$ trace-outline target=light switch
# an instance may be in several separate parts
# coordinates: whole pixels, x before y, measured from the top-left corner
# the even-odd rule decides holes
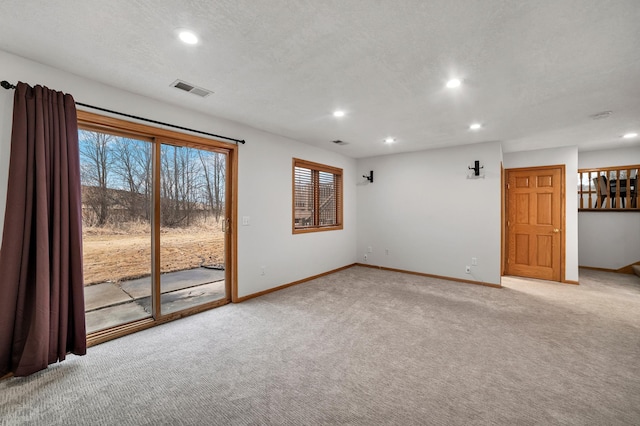
[[[243,216],[242,219],[242,225],[245,226],[249,226],[250,224],[250,217],[248,216]]]

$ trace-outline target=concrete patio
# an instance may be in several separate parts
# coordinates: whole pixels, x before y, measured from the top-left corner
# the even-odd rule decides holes
[[[151,276],[117,283],[108,282],[85,287],[85,305],[87,334],[151,316]],[[165,314],[221,299],[225,297],[225,271],[205,268],[195,268],[188,270],[166,273],[161,275],[161,312]]]

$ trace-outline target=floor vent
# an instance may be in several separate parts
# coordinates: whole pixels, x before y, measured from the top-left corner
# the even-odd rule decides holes
[[[203,88],[199,87],[178,79],[171,83],[171,86],[190,93],[202,97],[206,97],[213,93],[213,92]]]
[[[341,140],[334,140],[331,142],[337,145],[344,146],[342,145],[347,145],[348,143]]]

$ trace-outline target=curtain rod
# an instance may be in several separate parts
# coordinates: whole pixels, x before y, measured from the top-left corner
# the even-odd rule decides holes
[[[78,105],[98,110],[131,118],[156,124],[205,135],[228,140],[236,142],[244,145],[247,141],[206,132],[172,124],[167,123],[133,115],[111,110],[79,102],[74,102]],[[5,80],[0,82],[0,86],[7,90],[16,88],[16,86]]]

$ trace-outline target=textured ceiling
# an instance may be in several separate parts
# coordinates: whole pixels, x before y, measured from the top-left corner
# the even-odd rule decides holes
[[[640,1],[636,0],[422,0],[230,0],[200,1],[142,0],[84,0],[46,1],[4,0],[0,1],[0,49],[119,88],[242,123],[358,158],[383,154],[488,141],[502,141],[505,152],[571,145],[588,150],[640,145],[640,138],[621,139],[623,132],[640,131]],[[177,78],[216,92],[202,99],[168,86]],[[200,44],[188,47],[176,39],[176,29],[190,28],[200,36]],[[447,80],[453,75],[463,79],[463,86],[454,90],[444,88]],[[610,118],[594,121],[588,116],[604,110],[614,111]],[[468,125],[477,120],[485,125],[481,132],[468,131]],[[331,115],[334,109],[344,109],[346,116],[338,120]],[[384,145],[384,137],[397,137],[397,144]],[[329,141],[342,139],[350,144],[338,147]]]

